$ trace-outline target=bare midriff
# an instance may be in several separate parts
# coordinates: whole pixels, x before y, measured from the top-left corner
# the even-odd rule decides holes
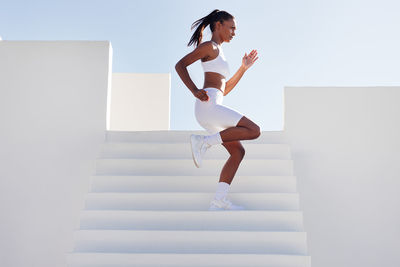
[[[225,77],[222,75],[218,73],[214,72],[204,72],[205,75],[203,89],[206,88],[211,87],[219,89],[222,93],[224,93],[226,82]]]

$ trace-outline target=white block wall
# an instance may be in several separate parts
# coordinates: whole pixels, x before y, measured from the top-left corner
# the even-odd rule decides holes
[[[14,41],[2,40],[0,44],[0,148],[0,266],[14,267],[27,266],[38,267],[65,266],[65,252],[73,249],[73,229],[79,226],[79,213],[84,204],[84,197],[88,189],[90,176],[93,172],[95,160],[105,137],[107,102],[107,91],[110,83],[112,47],[108,41]]]
[[[118,131],[141,131],[166,130],[170,130],[170,88],[171,82],[170,73],[163,74],[143,73],[112,73],[112,79],[111,104],[111,117],[109,130]]]
[[[2,124],[0,134],[0,223],[0,266],[65,266],[65,251],[71,251],[73,244],[73,228],[79,225],[79,216],[100,145],[104,140],[104,133],[107,118],[109,130],[111,122],[111,98],[107,98],[107,90],[111,90],[111,44],[106,41],[10,41],[0,41],[0,120]],[[400,130],[400,87],[394,87],[313,87],[286,87],[285,92],[285,134],[291,147],[304,221],[313,266],[335,267],[340,266],[400,266],[400,260],[396,254],[400,245],[399,215],[400,191],[399,168]]]
[[[341,266],[374,267],[378,266],[393,267],[400,266],[399,250],[400,246],[400,163],[400,87],[286,87],[284,91],[285,117],[284,126],[291,149],[294,162],[294,172],[298,179],[301,207],[304,213],[304,225],[307,230],[309,250],[314,266],[334,267]]]

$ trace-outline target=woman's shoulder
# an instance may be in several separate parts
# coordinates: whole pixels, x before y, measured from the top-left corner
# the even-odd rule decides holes
[[[206,60],[210,58],[215,58],[218,53],[218,47],[211,41],[207,41],[200,43],[197,48],[198,49],[204,51],[204,56],[202,61],[204,62]]]
[[[214,42],[210,40],[211,41],[205,41],[201,43],[200,43],[198,47],[202,46],[203,47],[212,48],[217,47]]]

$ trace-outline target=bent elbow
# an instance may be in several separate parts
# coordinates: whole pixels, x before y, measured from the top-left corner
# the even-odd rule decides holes
[[[178,61],[175,66],[175,68],[178,72],[178,69],[182,68],[181,67],[181,61]]]

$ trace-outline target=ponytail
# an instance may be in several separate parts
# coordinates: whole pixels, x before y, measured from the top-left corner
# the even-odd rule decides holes
[[[212,32],[214,31],[215,22],[220,21],[222,24],[224,20],[234,19],[232,15],[225,11],[221,11],[217,9],[216,9],[211,12],[211,13],[204,17],[194,22],[191,27],[191,30],[197,26],[197,27],[188,44],[188,46],[189,46],[195,43],[196,47],[201,43],[203,35],[203,30],[209,25]]]

